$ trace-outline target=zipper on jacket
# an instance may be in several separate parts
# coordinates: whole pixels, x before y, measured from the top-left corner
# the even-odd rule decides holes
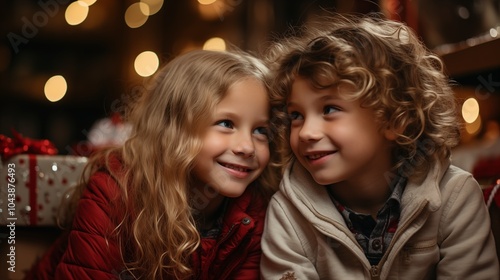
[[[391,242],[385,253],[377,266],[372,266],[370,270],[371,276],[372,274],[372,279],[378,279],[380,278],[380,274],[379,267],[382,268],[388,256],[388,252],[390,252],[394,246],[395,242]],[[405,231],[406,229],[411,223],[422,211],[428,203],[422,203],[419,207],[407,221],[409,221],[408,222],[398,229],[392,240],[395,241],[399,237],[400,233]],[[375,277],[374,272],[376,272],[376,276]]]
[[[379,267],[377,265],[373,265],[372,267],[371,265],[370,271],[371,279],[377,280],[380,279],[380,274]]]
[[[376,280],[380,279],[380,268],[382,268],[389,254],[385,253],[382,258],[378,265],[372,266],[368,268],[371,278]],[[415,217],[419,215],[428,203],[429,202],[424,202],[426,203],[421,203],[419,207],[407,221],[409,221],[405,224],[404,224],[393,238],[394,241],[399,237],[400,233],[404,231],[411,223],[415,218]],[[327,232],[323,232],[324,235],[329,236],[333,238],[350,250],[354,255],[357,255],[354,249],[350,246],[344,242],[332,236]],[[390,252],[395,243],[391,242],[386,252]],[[327,218],[331,222],[338,225],[338,227],[340,230],[343,226],[334,221]],[[361,247],[356,240],[353,240],[360,250],[363,251]],[[318,214],[320,213],[315,213]]]
[[[236,225],[237,224],[233,223],[225,236],[222,237],[216,244],[213,251],[211,253],[207,260],[212,261],[217,251],[217,249],[223,242],[227,240],[232,233],[233,230]],[[208,277],[208,271],[203,271],[203,274],[206,274]],[[209,267],[206,268],[209,269]]]

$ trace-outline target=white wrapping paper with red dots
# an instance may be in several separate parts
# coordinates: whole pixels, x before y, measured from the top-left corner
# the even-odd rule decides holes
[[[59,209],[63,196],[67,195],[69,190],[79,183],[88,158],[77,156],[19,154],[7,160],[1,165],[0,174],[1,185],[0,190],[0,224],[5,225],[13,222],[17,225],[22,226],[55,226]]]

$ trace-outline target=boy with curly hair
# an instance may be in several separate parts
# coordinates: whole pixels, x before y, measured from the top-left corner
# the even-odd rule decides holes
[[[499,279],[499,267],[487,212],[479,185],[469,173],[450,165],[451,148],[459,143],[459,128],[454,97],[440,59],[428,51],[408,27],[401,23],[374,17],[338,17],[320,20],[318,25],[308,25],[300,35],[279,42],[270,50],[269,63],[275,75],[273,83],[273,106],[280,111],[285,154],[289,160],[280,188],[269,205],[262,245],[261,275],[263,279],[389,279]]]

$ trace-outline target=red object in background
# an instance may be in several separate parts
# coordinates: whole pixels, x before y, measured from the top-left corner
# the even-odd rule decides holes
[[[493,183],[492,185],[485,189],[483,189],[483,193],[485,201],[488,205],[494,202],[500,208],[500,191],[498,186],[500,183],[500,156],[496,156],[494,157],[489,157],[481,159],[476,163],[473,169],[473,176],[478,180],[487,180]]]
[[[499,178],[500,178],[500,156],[495,156],[497,157],[491,157],[483,158],[476,162],[473,169],[473,176],[478,180],[489,180],[487,179],[495,180]]]
[[[19,133],[13,129],[12,130],[13,138],[10,138],[4,135],[0,134],[0,155],[3,161],[8,159],[15,155],[22,154],[33,154],[56,155],[58,152],[54,144],[48,140],[45,139],[39,140],[24,137]]]
[[[487,204],[488,208],[489,208],[492,203],[495,203],[496,206],[500,208],[500,179],[498,179],[495,185],[493,185],[483,190],[484,199]]]

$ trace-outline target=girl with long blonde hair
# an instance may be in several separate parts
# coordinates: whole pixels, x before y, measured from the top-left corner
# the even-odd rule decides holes
[[[71,227],[67,236],[38,265],[33,274],[64,279],[107,279],[111,278],[136,279],[257,279],[259,275],[260,242],[267,203],[279,182],[278,157],[272,151],[276,150],[272,137],[271,116],[267,84],[267,69],[259,60],[243,52],[217,52],[200,50],[181,55],[170,62],[153,78],[149,87],[131,107],[126,120],[134,127],[131,136],[123,146],[102,150],[92,156],[88,167],[92,175],[73,195],[76,207],[68,212]]]

